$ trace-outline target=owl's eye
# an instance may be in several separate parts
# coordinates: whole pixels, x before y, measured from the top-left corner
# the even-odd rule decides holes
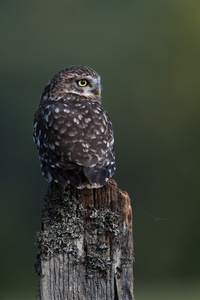
[[[77,82],[80,87],[84,87],[88,85],[88,81],[84,79],[80,80]]]

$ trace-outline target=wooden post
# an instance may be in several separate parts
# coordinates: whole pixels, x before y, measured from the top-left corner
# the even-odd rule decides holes
[[[106,185],[98,189],[85,189],[81,190],[71,187],[65,190],[55,184],[50,184],[46,195],[44,199],[44,205],[42,213],[42,226],[41,230],[38,234],[37,249],[37,260],[35,266],[39,281],[39,292],[41,300],[125,300],[133,300],[133,250],[132,227],[132,213],[130,203],[130,199],[127,193],[119,190],[114,180],[110,180]]]

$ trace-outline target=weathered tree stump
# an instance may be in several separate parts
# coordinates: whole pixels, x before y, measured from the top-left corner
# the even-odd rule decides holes
[[[50,184],[46,195],[44,199],[44,205],[42,213],[42,226],[41,230],[38,234],[37,249],[37,260],[35,266],[39,281],[39,292],[41,300],[70,300],[74,299],[79,300],[129,300],[134,299],[133,290],[133,250],[132,227],[132,213],[128,194],[118,189],[115,181],[111,180],[104,187],[97,189],[85,189],[81,190],[71,187],[65,190],[55,184]]]

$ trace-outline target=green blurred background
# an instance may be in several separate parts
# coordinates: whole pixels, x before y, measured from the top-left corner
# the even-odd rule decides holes
[[[72,64],[81,64],[91,66],[102,76],[103,92],[103,107],[108,111],[114,125],[117,172],[114,177],[120,188],[128,192],[133,202],[135,255],[136,261],[134,265],[135,289],[136,300],[178,299],[200,299],[200,239],[199,235],[200,221],[200,85],[200,0],[136,0],[130,1],[108,0],[95,1],[65,0],[6,1],[0,0],[0,38],[1,110],[1,154],[0,265],[0,300],[33,300],[37,294],[37,278],[32,269],[35,259],[35,236],[40,227],[40,217],[43,197],[48,186],[41,174],[35,145],[32,140],[32,119],[44,86],[57,70]]]

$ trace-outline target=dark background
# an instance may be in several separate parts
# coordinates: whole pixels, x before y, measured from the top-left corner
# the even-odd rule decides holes
[[[173,300],[200,299],[200,239],[199,235],[200,215],[200,84],[200,0],[135,0],[131,1],[107,0],[95,1],[65,0],[6,1],[0,0],[0,27],[1,133],[1,158],[0,261],[0,300],[33,300],[37,293],[37,279],[32,269],[35,259],[35,236],[40,227],[40,217],[43,197],[48,186],[41,174],[35,145],[32,140],[32,119],[43,89],[50,78],[60,69],[73,64],[79,64],[91,66],[101,75],[103,87],[103,107],[108,111],[114,125],[117,172],[114,177],[120,188],[127,191],[132,199],[134,223],[134,243],[136,261],[134,265],[135,295],[137,300],[147,300],[168,299]]]

